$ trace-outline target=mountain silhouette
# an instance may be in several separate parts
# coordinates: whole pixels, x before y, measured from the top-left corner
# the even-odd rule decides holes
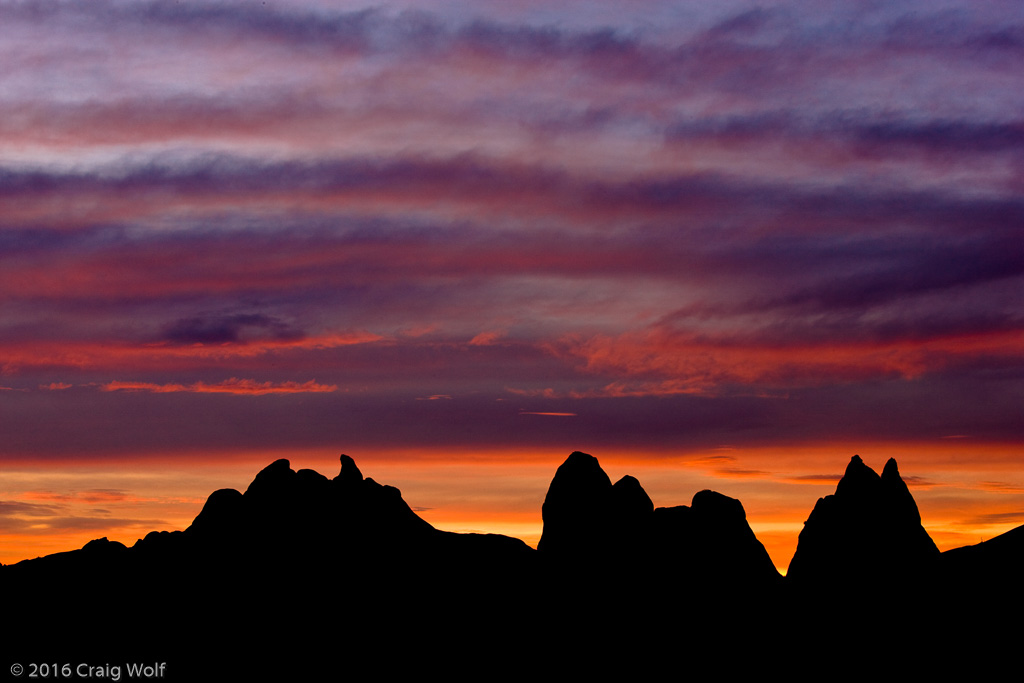
[[[537,552],[518,539],[488,534],[458,534],[435,529],[411,510],[397,489],[363,477],[350,457],[342,456],[340,473],[333,480],[311,470],[292,471],[288,460],[278,460],[261,471],[243,494],[230,488],[213,492],[192,524],[184,531],[152,532],[129,548],[102,538],[82,548],[4,567],[0,577],[12,596],[10,614],[19,614],[19,626],[7,645],[24,660],[37,655],[50,662],[54,652],[86,660],[148,657],[174,661],[180,680],[237,679],[240,674],[321,676],[335,665],[323,653],[336,651],[338,639],[357,652],[384,659],[397,649],[416,662],[429,661],[449,639],[472,647],[475,659],[492,653],[491,638],[512,628],[511,622],[495,622],[483,633],[476,626],[494,614],[515,615],[535,600],[533,562]],[[412,629],[415,618],[435,623],[434,629]],[[293,658],[291,652],[312,654]]]
[[[296,564],[317,575],[344,568],[347,573],[362,576],[376,576],[401,563],[413,563],[430,566],[472,557],[476,562],[524,562],[534,551],[520,540],[493,534],[459,534],[437,530],[413,512],[397,489],[363,477],[352,458],[342,454],[340,472],[333,480],[309,469],[292,470],[287,460],[278,460],[259,472],[244,494],[232,489],[217,490],[209,497],[201,512],[184,532],[153,532],[135,544],[133,550],[154,561],[169,555],[196,560],[214,561],[221,566],[260,567],[263,574],[271,568],[288,574]]]
[[[564,564],[598,566],[606,573],[669,577],[678,582],[697,582],[710,587],[728,586],[732,594],[739,594],[751,587],[764,588],[782,580],[767,552],[748,525],[742,505],[739,501],[709,490],[701,491],[694,495],[691,506],[656,508],[638,480],[628,474],[613,484],[594,456],[575,451],[558,469],[551,483],[542,508],[544,528],[537,550],[545,557]]]
[[[88,542],[83,548],[0,567],[8,625],[3,649],[13,661],[168,662],[166,680],[238,680],[242,678],[317,679],[349,674],[407,677],[432,673],[458,678],[534,676],[540,665],[552,675],[637,677],[665,674],[684,655],[690,670],[704,673],[761,674],[761,663],[799,644],[788,669],[812,672],[841,660],[848,671],[869,673],[878,658],[850,655],[850,646],[868,635],[885,649],[916,652],[915,657],[887,664],[893,672],[919,673],[925,651],[955,633],[961,642],[997,642],[1006,631],[993,616],[1005,605],[1020,606],[1019,572],[1024,554],[1024,527],[974,546],[940,554],[922,526],[917,506],[892,459],[879,476],[854,455],[834,494],[818,500],[807,520],[787,577],[779,575],[748,523],[741,502],[714,491],[697,491],[689,506],[656,507],[637,479],[626,475],[613,484],[594,456],[574,451],[556,471],[542,506],[543,534],[536,551],[518,539],[492,534],[458,534],[435,529],[408,506],[398,489],[367,479],[347,454],[333,480],[278,459],[258,473],[244,493],[229,488],[213,492],[187,530],[149,533],[130,547],[104,538]]]
[[[938,563],[939,551],[923,527],[917,505],[901,477],[895,459],[888,460],[880,476],[855,455],[851,460],[834,494],[818,499],[799,536],[797,549],[788,569],[787,578],[792,583],[809,584],[813,586],[857,581],[859,585],[871,590],[911,576],[931,575]]]

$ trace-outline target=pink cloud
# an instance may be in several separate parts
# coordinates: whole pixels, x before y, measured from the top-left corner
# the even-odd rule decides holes
[[[385,337],[367,332],[331,333],[295,339],[262,339],[249,342],[178,345],[165,342],[143,343],[119,343],[112,341],[81,340],[16,342],[0,345],[3,356],[2,367],[13,370],[35,367],[71,367],[83,369],[114,368],[130,367],[140,369],[194,367],[198,364],[219,363],[234,359],[254,359],[268,354],[324,350],[380,341]]]
[[[609,396],[613,397],[712,393],[727,385],[772,387],[818,386],[832,383],[887,378],[911,379],[983,358],[1021,358],[1023,332],[1014,330],[990,333],[938,335],[929,339],[897,339],[881,342],[870,340],[807,342],[795,340],[788,343],[761,341],[756,334],[731,336],[726,334],[717,337],[653,328],[648,330],[616,335],[568,336],[548,347],[555,355],[581,362],[581,369],[589,374],[619,377],[601,389],[570,392],[573,397]]]
[[[474,346],[486,346],[492,344],[505,335],[504,331],[488,331],[486,332],[482,332],[473,337],[469,342],[469,345]]]

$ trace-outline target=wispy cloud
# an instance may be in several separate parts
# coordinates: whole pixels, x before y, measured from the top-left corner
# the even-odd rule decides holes
[[[576,448],[592,441],[703,453],[715,446],[873,438],[948,443],[942,436],[970,435],[970,446],[1021,439],[1018,378],[1024,365],[1023,260],[1024,190],[1024,11],[1005,3],[752,3],[598,2],[581,4],[397,2],[384,7],[102,1],[85,4],[28,0],[0,5],[0,139],[6,151],[0,170],[0,425],[11,453],[126,453],[259,447],[314,448],[342,439],[358,443],[488,445],[518,437]],[[302,401],[223,400],[212,396],[305,395]],[[714,468],[752,476],[771,468],[722,462]]]
[[[333,392],[338,389],[337,385],[324,385],[312,380],[302,383],[291,381],[276,383],[268,381],[264,382],[248,379],[232,378],[219,383],[211,384],[200,382],[189,385],[177,384],[160,384],[124,381],[112,381],[100,386],[101,390],[109,392],[118,391],[141,391],[157,393],[175,393],[179,392],[202,393],[220,393],[249,395],[315,393]]]
[[[92,510],[93,514],[88,514],[86,510],[74,510],[64,503],[50,504],[29,503],[18,501],[0,501],[0,530],[6,534],[19,535],[46,535],[58,533],[72,533],[80,531],[96,532],[113,529],[144,529],[166,524],[160,520],[152,519],[113,518],[106,510]],[[89,502],[102,502],[100,497],[91,497],[87,496],[80,499]]]
[[[997,493],[1016,494],[1024,493],[1024,487],[1004,482],[992,481],[985,481],[978,484],[985,490]]]
[[[1024,510],[994,512],[977,515],[959,523],[966,526],[987,526],[1011,524],[1015,525],[1024,521]]]
[[[520,411],[519,414],[522,415],[536,415],[543,416],[566,417],[576,417],[578,413],[564,412],[548,412],[526,411]]]

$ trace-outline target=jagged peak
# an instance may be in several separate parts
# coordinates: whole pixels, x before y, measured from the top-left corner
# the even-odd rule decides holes
[[[819,499],[805,523],[788,575],[801,580],[822,581],[855,576],[872,587],[921,568],[938,556],[937,548],[923,527],[916,503],[900,475],[895,458],[888,459],[880,477],[858,457],[854,456],[837,486],[835,494]]]
[[[341,454],[340,457],[341,468],[339,473],[334,480],[342,484],[357,484],[363,481],[363,476],[356,464],[353,458],[345,454]]]
[[[881,475],[882,480],[889,480],[894,479],[902,481],[895,458],[891,458],[886,462]]]
[[[855,454],[852,457],[843,476],[859,476],[868,472],[876,476],[877,476],[873,469],[866,465],[861,457]]]
[[[106,552],[126,550],[127,548],[123,543],[116,541],[111,541],[106,537],[92,540],[88,542],[83,546],[82,550],[89,552]]]
[[[268,490],[278,489],[293,478],[297,474],[291,469],[289,460],[283,458],[273,462],[258,473],[246,490],[245,495],[259,495]]]
[[[857,496],[876,490],[880,481],[880,477],[874,470],[865,464],[859,455],[854,455],[849,463],[843,476],[838,483],[835,495],[839,497],[851,496]]]

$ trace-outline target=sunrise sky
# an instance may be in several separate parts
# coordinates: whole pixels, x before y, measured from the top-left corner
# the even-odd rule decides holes
[[[281,456],[334,477],[342,451],[354,457],[365,475],[401,488],[407,502],[440,529],[505,532],[536,544],[542,499],[555,469],[573,449],[595,454],[613,479],[634,474],[659,506],[685,504],[703,487],[737,497],[780,570],[789,564],[803,520],[857,452],[876,471],[895,456],[940,549],[977,542],[1024,523],[1024,3],[989,1],[684,2],[495,0],[390,2],[0,1],[0,563],[75,548],[101,535],[130,544],[150,530],[186,528],[214,488],[245,488],[259,469]]]

